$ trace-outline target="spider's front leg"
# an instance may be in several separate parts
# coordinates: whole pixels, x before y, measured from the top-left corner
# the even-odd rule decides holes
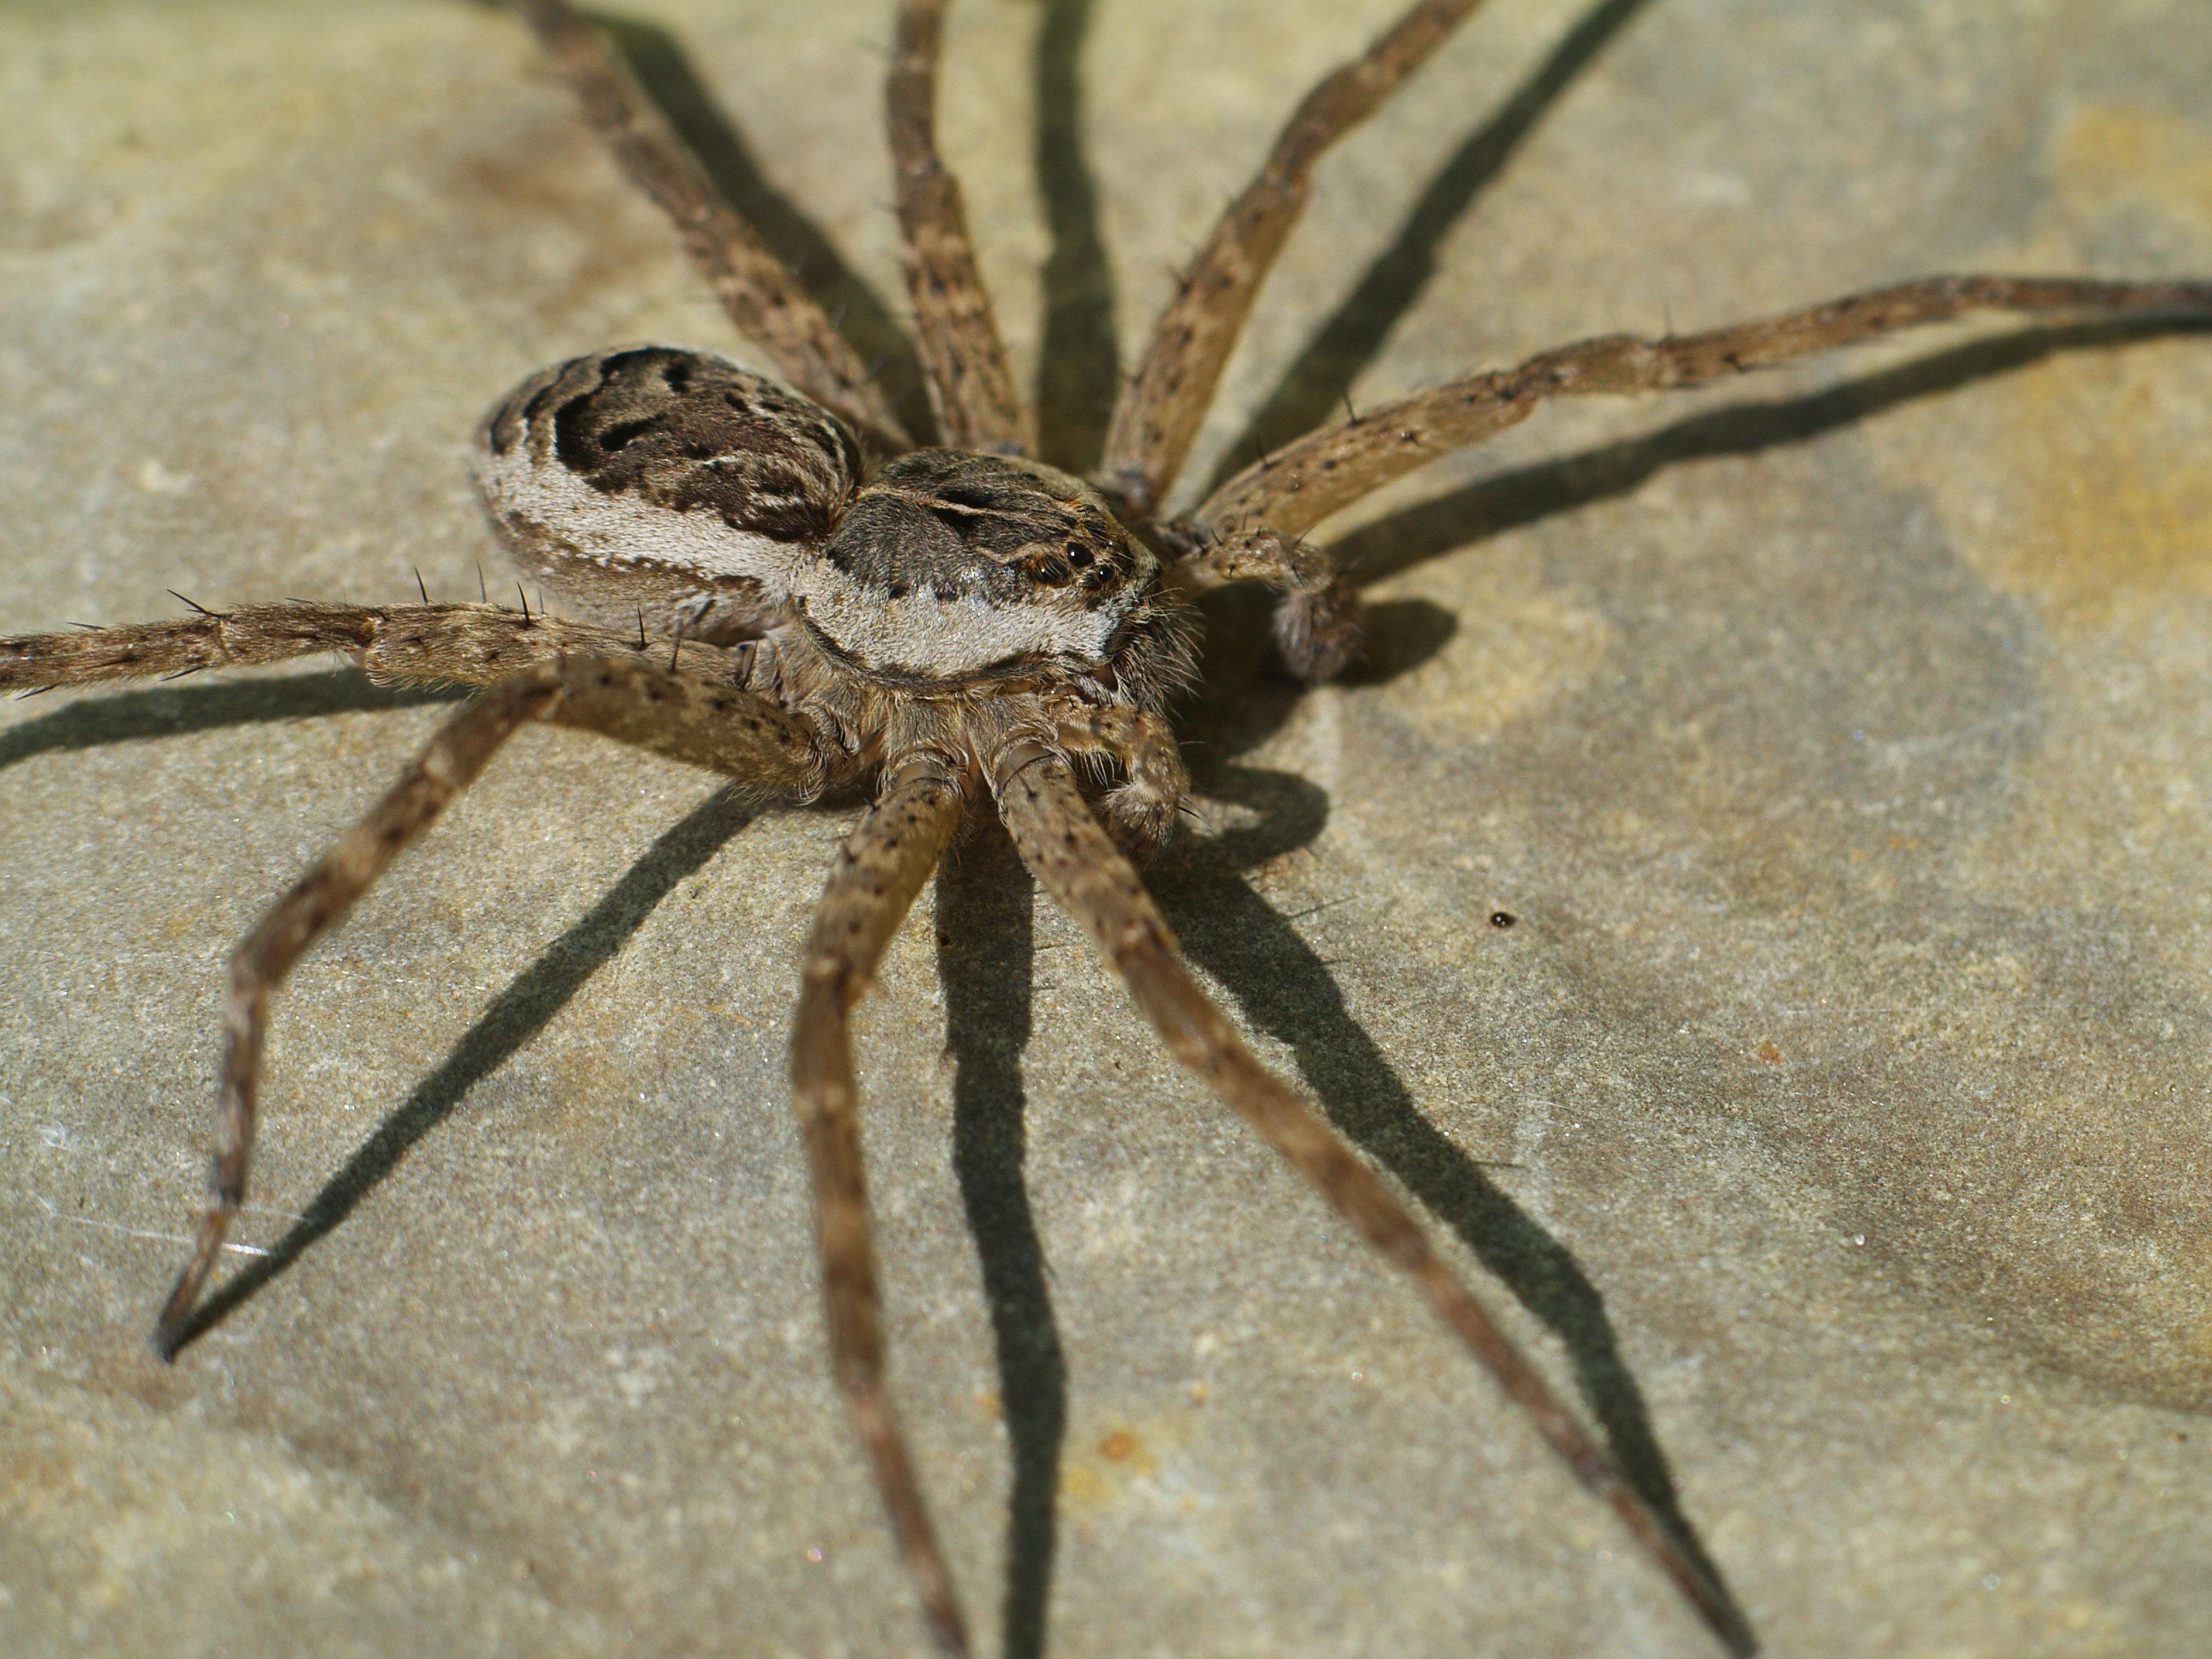
[[[959,823],[963,804],[956,769],[935,757],[918,754],[892,763],[878,803],[858,823],[833,867],[806,945],[791,1049],[791,1075],[814,1179],[816,1221],[833,1369],[893,1523],[901,1555],[918,1589],[938,1647],[950,1654],[967,1653],[964,1620],[885,1388],[880,1304],[867,1214],[849,1018],[897,927]]]
[[[1991,311],[2035,319],[2104,319],[2162,313],[2194,319],[2212,313],[2212,283],[2129,282],[1966,275],[1929,277],[1837,298],[1802,309],[1700,332],[1647,340],[1623,335],[1599,337],[1545,352],[1516,366],[1451,381],[1310,434],[1226,481],[1188,516],[1194,533],[1218,535],[1232,544],[1247,525],[1263,524],[1291,538],[1443,454],[1481,443],[1559,398],[1696,389],[1905,331]]]
[[[192,1254],[162,1309],[152,1342],[167,1359],[194,1334],[193,1315],[232,1218],[244,1201],[258,1103],[258,1075],[271,996],[303,951],[340,920],[405,846],[422,834],[519,727],[533,720],[594,732],[797,797],[817,792],[831,763],[810,729],[773,702],[703,675],[601,657],[578,656],[537,665],[510,677],[449,718],[375,807],[312,866],[240,945],[232,957],[210,1205],[197,1232]]]

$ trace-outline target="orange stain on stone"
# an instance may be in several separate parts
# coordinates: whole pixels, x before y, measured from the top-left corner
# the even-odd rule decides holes
[[[1925,494],[1961,557],[1991,586],[2034,599],[2053,630],[2141,628],[2171,599],[2212,594],[2212,471],[2203,462],[2212,440],[2212,355],[2203,335],[2177,332],[2165,340],[2117,340],[2109,347],[2069,349],[1899,410],[1878,440],[1886,473]],[[2169,240],[2192,245],[2212,228],[2212,129],[2166,112],[2092,105],[2078,110],[2054,136],[2045,156],[2051,193],[2024,247],[1994,263],[2022,268],[2087,268],[2098,263],[2093,251],[2123,222],[2165,221]],[[2129,269],[2108,274],[2154,278],[2159,270]]]

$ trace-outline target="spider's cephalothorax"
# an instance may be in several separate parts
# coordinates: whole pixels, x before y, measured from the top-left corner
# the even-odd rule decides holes
[[[1194,674],[1189,607],[1164,586],[1161,560],[1120,523],[1097,489],[1069,474],[1023,458],[933,448],[909,451],[863,483],[859,441],[831,415],[799,394],[708,352],[647,345],[591,354],[532,375],[502,400],[483,423],[477,477],[493,520],[515,562],[576,611],[617,626],[633,611],[637,623],[731,649],[732,682],[787,708],[821,738],[822,787],[847,781],[865,767],[925,752],[978,774],[1018,744],[1103,752],[1128,774],[1109,807],[1124,844],[1149,852],[1170,829],[1186,787],[1173,744],[1156,719]]]
[[[688,349],[648,345],[582,356],[525,380],[487,420],[479,476],[495,525],[518,563],[583,619],[483,604],[366,605],[285,600],[159,623],[0,640],[0,689],[31,690],[340,651],[381,678],[480,686],[379,804],[281,899],[233,957],[210,1202],[155,1335],[168,1358],[212,1318],[199,1299],[245,1193],[269,1000],[289,970],[526,722],[574,726],[643,746],[791,799],[872,783],[875,795],[834,864],[805,950],[791,1050],[793,1089],[810,1159],[832,1364],[939,1648],[965,1653],[965,1623],[887,1391],[848,1016],[963,817],[995,810],[1038,883],[1082,925],[1169,1048],[1251,1124],[1421,1295],[1729,1648],[1749,1651],[1750,1633],[1698,1552],[1658,1463],[1632,1480],[1587,1432],[1430,1243],[1402,1199],[1251,1053],[1191,977],[1128,856],[1159,845],[1188,787],[1164,712],[1192,676],[1193,626],[1181,594],[1230,581],[1262,581],[1279,594],[1275,637],[1294,673],[1328,678],[1354,649],[1359,611],[1348,579],[1303,533],[1389,481],[1568,396],[1690,387],[1973,309],[2087,313],[2212,309],[2212,285],[1992,276],[1932,277],[1686,337],[1600,337],[1437,386],[1306,435],[1224,483],[1181,517],[1160,516],[1243,323],[1304,200],[1315,162],[1441,44],[1475,0],[1419,0],[1365,52],[1314,88],[1191,263],[1118,401],[1091,482],[1021,458],[1030,434],[933,127],[943,0],[901,0],[886,102],[916,346],[945,448],[919,448],[849,340],[702,173],[608,45],[562,0],[514,0],[631,179],[668,213],[703,277],[787,385]],[[1078,777],[1107,784],[1102,825]]]

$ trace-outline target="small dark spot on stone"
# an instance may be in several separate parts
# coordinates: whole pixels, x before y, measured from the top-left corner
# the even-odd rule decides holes
[[[1488,920],[1492,927],[1501,930],[1508,929],[1515,926],[1517,919],[1513,914],[1501,909],[1492,912]]]

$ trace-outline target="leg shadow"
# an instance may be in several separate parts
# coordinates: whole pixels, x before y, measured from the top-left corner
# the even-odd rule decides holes
[[[1477,1164],[1423,1116],[1389,1062],[1349,1010],[1325,963],[1273,908],[1244,883],[1241,870],[1312,842],[1327,817],[1326,796],[1318,787],[1292,775],[1232,767],[1206,779],[1207,793],[1261,811],[1261,824],[1188,846],[1161,871],[1154,890],[1189,959],[1222,983],[1253,1024],[1291,1048],[1304,1080],[1338,1131],[1389,1171],[1565,1345],[1577,1389],[1627,1480],[1676,1543],[1719,1587],[1730,1620],[1748,1639],[1749,1629],[1677,1500],[1668,1463],[1597,1291],[1570,1252],[1493,1183]]]
[[[1083,109],[1079,58],[1093,0],[1047,0],[1036,49],[1032,76],[1037,118],[1034,166],[1050,243],[1042,274],[1043,315],[1036,397],[1040,459],[1080,475],[1095,466],[1103,453],[1112,408],[1121,388],[1114,314],[1114,283],[1099,233],[1097,187],[1081,146]]]
[[[471,1089],[533,1038],[634,933],[669,891],[702,866],[757,814],[752,805],[720,791],[659,838],[603,898],[501,992],[439,1066],[327,1183],[273,1248],[216,1290],[198,1310],[177,1344],[179,1352],[289,1268],[308,1249],[341,1224],[424,1136],[452,1114]]]
[[[474,694],[473,687],[378,686],[356,668],[329,672],[174,688],[143,689],[80,698],[0,733],[0,769],[41,754],[95,749],[125,741],[167,738],[235,726],[458,702]]]
[[[937,875],[939,971],[946,1004],[948,1049],[955,1064],[953,1160],[969,1228],[976,1240],[993,1330],[1013,1471],[1007,1523],[1003,1651],[1008,1659],[1039,1659],[1045,1650],[1055,1534],[1055,1503],[1066,1414],[1066,1369],[1052,1311],[1045,1265],[1023,1179],[1025,1137],[1019,1056],[1030,1035],[1033,887],[1002,828],[993,818],[956,849]]]
[[[2077,351],[2115,349],[2155,339],[2212,335],[2212,322],[2200,317],[2148,314],[2065,325],[2038,325],[1965,343],[1796,397],[1739,402],[1686,416],[1655,431],[1494,476],[1364,525],[1330,544],[1333,556],[1362,586],[1493,535],[1631,493],[1662,470],[1709,458],[1752,455],[1854,426],[1881,412]]]
[[[898,416],[923,445],[935,441],[919,360],[903,329],[874,292],[843,260],[821,229],[764,177],[736,126],[723,114],[676,38],[653,24],[594,11],[588,20],[605,31],[653,102],[659,108],[720,193],[824,309],[864,362],[876,368],[878,380]]]

